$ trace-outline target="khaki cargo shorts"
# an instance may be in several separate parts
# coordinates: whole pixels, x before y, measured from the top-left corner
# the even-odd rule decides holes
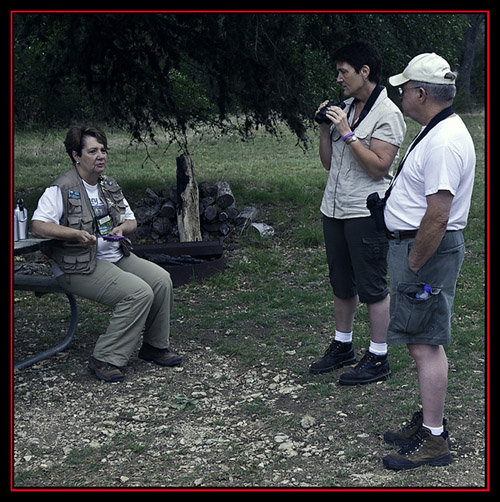
[[[408,255],[416,239],[391,239],[389,243],[388,262],[391,294],[390,317],[390,322],[388,330],[388,343],[418,343],[434,345],[443,345],[449,343],[451,336],[451,321],[453,313],[453,304],[457,279],[464,257],[464,239],[461,231],[447,231],[444,236],[437,250],[424,266],[416,273],[411,270],[408,265]],[[427,299],[415,299],[415,293],[422,289],[424,285],[431,286],[430,294]]]

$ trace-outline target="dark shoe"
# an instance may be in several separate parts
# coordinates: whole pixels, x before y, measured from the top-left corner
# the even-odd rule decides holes
[[[108,382],[116,382],[121,381],[125,378],[123,374],[118,367],[108,363],[98,360],[92,356],[89,358],[88,368],[94,372],[98,379]]]
[[[385,467],[396,470],[403,470],[412,469],[424,465],[440,466],[447,465],[452,462],[452,457],[449,449],[448,436],[448,432],[444,431],[440,436],[433,436],[428,428],[422,426],[409,443],[398,451],[391,454],[383,458],[383,463]]]
[[[381,356],[376,355],[366,350],[366,353],[357,365],[351,370],[340,375],[339,384],[344,385],[351,385],[366,384],[375,382],[385,380],[391,375],[387,358],[387,355]]]
[[[316,374],[328,372],[346,365],[352,364],[356,362],[356,360],[352,346],[352,343],[344,343],[333,340],[332,342],[325,352],[322,358],[310,366],[310,372]]]
[[[144,342],[138,354],[138,357],[144,360],[148,361],[152,361],[159,365],[164,366],[176,366],[182,364],[182,357],[171,352],[168,348],[162,349],[156,348]]]
[[[389,444],[402,447],[408,444],[419,430],[423,424],[423,410],[418,410],[413,415],[410,421],[397,431],[388,430],[384,435],[384,441]],[[446,418],[443,418],[443,426],[446,426],[447,422]]]

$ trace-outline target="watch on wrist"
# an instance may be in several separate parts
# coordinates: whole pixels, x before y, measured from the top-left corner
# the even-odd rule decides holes
[[[349,145],[353,143],[359,139],[354,135],[353,135],[351,136],[345,141],[346,145]]]

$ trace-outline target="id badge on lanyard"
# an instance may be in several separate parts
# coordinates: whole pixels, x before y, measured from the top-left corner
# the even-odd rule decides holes
[[[99,235],[104,236],[110,233],[113,227],[112,223],[112,219],[110,215],[106,215],[101,217],[96,216],[96,222]]]

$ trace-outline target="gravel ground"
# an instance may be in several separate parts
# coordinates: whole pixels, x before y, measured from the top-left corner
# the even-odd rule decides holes
[[[393,472],[384,468],[380,459],[391,450],[381,439],[388,423],[376,423],[379,410],[371,405],[385,394],[387,382],[356,389],[347,389],[326,382],[327,395],[318,395],[316,383],[286,370],[277,371],[265,364],[244,368],[237,359],[216,354],[208,345],[195,343],[183,347],[184,363],[182,367],[166,369],[134,358],[126,370],[126,381],[110,385],[96,380],[86,367],[86,355],[71,350],[15,374],[14,455],[15,487],[216,487],[310,488],[325,487],[484,487],[485,475],[483,422],[481,416],[465,417],[463,425],[455,419],[455,435],[467,439],[467,445],[453,447],[455,462],[449,466],[437,468],[426,467],[406,472]]]

